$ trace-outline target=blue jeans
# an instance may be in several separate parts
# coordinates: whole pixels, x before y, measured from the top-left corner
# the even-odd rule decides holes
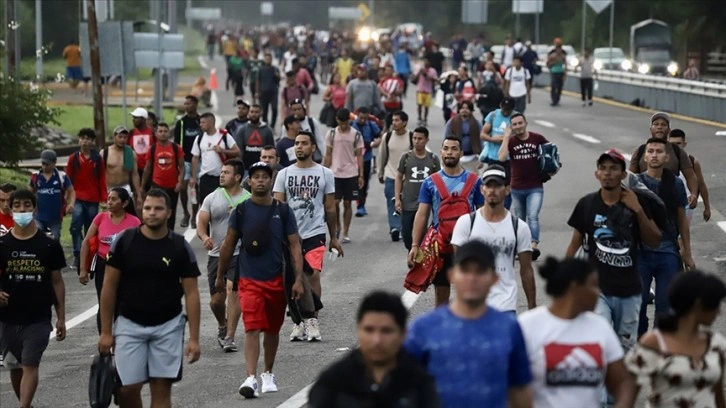
[[[401,223],[400,216],[394,215],[395,211],[395,204],[394,200],[395,194],[395,180],[390,178],[385,178],[384,191],[385,196],[387,205],[387,216],[388,220],[389,230],[396,229],[401,230]]]
[[[520,219],[526,222],[530,229],[533,242],[539,243],[540,230],[539,221],[539,213],[541,209],[543,201],[543,188],[532,188],[534,189],[515,190],[511,190],[512,202],[512,207],[515,215]]]
[[[52,222],[47,222],[36,220],[36,224],[38,228],[41,232],[45,233],[47,228],[52,233],[53,237],[56,241],[60,241],[61,229],[62,225],[62,221]]]
[[[638,260],[638,267],[641,277],[643,285],[642,299],[638,332],[639,336],[645,333],[648,329],[649,323],[647,315],[647,308],[649,297],[651,284],[654,278],[656,283],[655,298],[655,315],[666,313],[669,307],[667,295],[670,284],[673,279],[679,272],[681,261],[679,256],[674,253],[659,252],[644,250],[640,252]]]
[[[621,343],[621,345],[626,353],[634,346],[637,340],[637,335],[638,323],[642,300],[640,295],[636,295],[628,297],[607,296],[601,293],[594,312],[605,318],[612,326]]]
[[[91,223],[98,213],[99,204],[98,203],[76,200],[75,202],[70,229],[73,246],[73,253],[75,257],[79,257],[83,237],[90,227]]]

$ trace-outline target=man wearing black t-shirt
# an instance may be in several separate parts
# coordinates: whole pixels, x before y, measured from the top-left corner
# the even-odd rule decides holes
[[[639,249],[642,243],[652,247],[658,247],[661,235],[657,225],[652,219],[649,206],[638,194],[621,186],[622,181],[627,177],[625,157],[615,149],[610,149],[598,158],[595,175],[601,185],[601,189],[580,199],[567,223],[574,229],[571,240],[566,252],[566,257],[574,257],[581,246],[586,243],[589,261],[598,271],[601,292],[595,312],[613,324],[622,346],[626,352],[635,344],[637,337],[641,297],[642,282],[638,269]]]
[[[144,383],[150,382],[152,406],[171,406],[171,383],[181,379],[183,354],[187,355],[189,364],[200,358],[199,336],[200,306],[197,278],[200,274],[194,252],[181,235],[168,231],[167,220],[171,216],[170,197],[160,189],[150,189],[142,206],[143,226],[123,232],[113,243],[107,257],[104,284],[101,295],[101,333],[98,345],[100,354],[107,354],[114,349],[116,367],[122,385],[119,392],[120,406],[142,406],[140,392]],[[184,353],[184,325],[189,320],[190,337]],[[183,314],[180,299],[184,295],[187,317]]]
[[[181,202],[184,216],[180,224],[180,228],[188,228],[191,216],[188,207],[188,195],[187,195],[189,180],[191,179],[192,161],[192,155],[191,150],[196,137],[203,135],[200,125],[200,117],[198,113],[198,99],[193,95],[187,95],[184,104],[185,115],[176,122],[173,132],[173,142],[182,146],[184,153],[185,171],[182,188],[179,195]],[[192,205],[193,214],[196,214],[201,203]]]
[[[52,330],[51,319],[51,306],[55,307],[57,319],[55,340],[62,341],[66,336],[65,317],[65,289],[60,270],[66,266],[64,253],[59,243],[38,230],[34,218],[37,202],[34,194],[27,190],[19,190],[12,193],[9,200],[15,226],[5,235],[0,238],[0,351],[6,366],[11,369],[10,376],[13,388],[22,408],[30,407],[38,385],[40,360],[49,342],[49,334]]]

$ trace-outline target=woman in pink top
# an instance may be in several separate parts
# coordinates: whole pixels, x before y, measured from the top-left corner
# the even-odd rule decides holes
[[[346,87],[341,84],[341,78],[340,74],[335,74],[331,79],[330,83],[325,92],[323,96],[323,100],[327,102],[329,101],[334,110],[336,111],[344,106],[346,98]]]
[[[124,230],[137,227],[141,224],[136,215],[133,202],[127,190],[120,187],[114,187],[109,191],[107,202],[108,211],[100,213],[95,217],[84,239],[81,250],[80,271],[79,280],[81,284],[86,285],[90,279],[95,279],[95,286],[99,302],[103,282],[106,256],[114,239]],[[98,250],[89,264],[90,241],[97,238],[98,244]],[[97,324],[100,334],[100,313],[97,317]]]

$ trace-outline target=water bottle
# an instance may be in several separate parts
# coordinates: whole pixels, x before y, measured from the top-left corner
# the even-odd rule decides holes
[[[339,256],[339,252],[337,249],[333,248],[328,252],[330,252],[329,256],[329,260],[334,262]]]
[[[190,188],[192,187],[188,188],[188,196],[191,204],[194,205],[198,204],[196,188]]]
[[[594,83],[593,88],[594,92],[597,92],[599,88],[599,81],[595,80]]]

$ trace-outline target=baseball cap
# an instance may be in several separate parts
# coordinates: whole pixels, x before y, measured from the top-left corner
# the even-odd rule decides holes
[[[670,115],[664,112],[657,112],[652,115],[650,120],[651,124],[657,119],[663,119],[670,124],[671,120]]]
[[[57,161],[57,156],[55,151],[51,150],[43,150],[40,155],[41,161],[41,163],[45,164],[50,163],[56,163]]]
[[[250,168],[248,172],[250,177],[254,174],[255,171],[263,170],[267,172],[271,177],[273,173],[273,169],[267,163],[263,162],[259,161],[261,162],[254,163]]]
[[[250,103],[247,101],[241,98],[238,98],[236,101],[236,105],[239,106],[239,105],[243,105],[247,107],[250,107]]]
[[[501,102],[501,107],[503,108],[510,109],[514,109],[515,105],[515,100],[511,97],[504,97]]]
[[[473,261],[479,264],[482,269],[490,269],[494,270],[495,262],[495,256],[490,246],[479,240],[474,239],[463,244],[456,252],[454,256],[454,261],[455,265],[461,265],[467,262]]]
[[[125,127],[123,125],[119,125],[114,128],[113,134],[125,133],[129,134],[129,130]]]
[[[336,116],[337,120],[343,121],[347,121],[350,120],[350,112],[347,108],[342,108],[337,111]]]
[[[527,46],[528,46],[532,45],[532,41],[528,40],[526,40],[524,45]]]
[[[602,163],[605,159],[609,159],[613,161],[622,165],[623,171],[626,167],[626,160],[622,153],[620,153],[617,149],[611,148],[605,152],[600,155],[597,161],[598,165]]]
[[[139,107],[136,108],[129,114],[133,117],[140,117],[146,119],[148,118],[148,113],[146,109]]]
[[[495,181],[502,185],[507,186],[506,177],[506,172],[504,168],[499,165],[493,164],[488,166],[482,174],[482,183],[485,184],[491,180]]]
[[[357,69],[362,70],[366,70],[369,68],[364,64],[359,64],[357,67]]]

